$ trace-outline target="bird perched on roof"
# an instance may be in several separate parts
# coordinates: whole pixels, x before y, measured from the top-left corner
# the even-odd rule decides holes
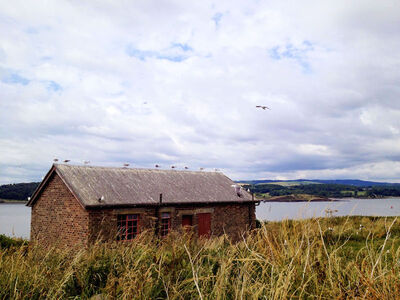
[[[65,162],[63,163],[67,163],[70,162],[70,161],[71,160],[67,159],[63,161]]]
[[[190,168],[186,166],[183,168],[186,169],[186,170]]]
[[[205,169],[202,167],[200,167],[199,170],[202,171]]]
[[[58,159],[56,158],[52,160],[55,162],[58,162]]]
[[[238,197],[241,197],[242,196],[242,192],[241,191],[242,187],[240,185],[236,184],[230,186],[234,188],[236,193]]]
[[[177,167],[173,165],[172,164],[171,168],[174,169]]]
[[[89,161],[84,161],[84,164],[87,165],[91,162]]]
[[[157,164],[156,163],[155,168],[160,168],[161,166]]]
[[[256,108],[262,108],[264,110],[269,109],[270,111],[270,108],[266,106],[258,105],[257,104]]]
[[[123,166],[125,167],[127,167],[131,164],[127,163],[124,163]]]

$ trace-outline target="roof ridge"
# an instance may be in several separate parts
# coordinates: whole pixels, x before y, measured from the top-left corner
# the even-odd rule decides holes
[[[163,169],[143,168],[122,167],[104,166],[85,165],[65,164],[55,163],[53,164],[56,168],[65,166],[68,167],[78,167],[83,168],[104,169],[109,169],[128,170],[149,171],[154,171],[175,172],[196,173],[206,173],[208,174],[213,173],[220,174],[226,176],[223,172],[219,171],[209,171],[205,170],[201,171],[189,170],[177,170]]]

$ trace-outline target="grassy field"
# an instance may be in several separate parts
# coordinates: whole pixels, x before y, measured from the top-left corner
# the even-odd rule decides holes
[[[232,243],[225,237],[199,241],[187,235],[172,234],[162,241],[156,240],[149,235],[143,234],[132,243],[97,244],[87,249],[75,250],[43,250],[33,245],[16,244],[3,247],[0,254],[0,299],[85,299],[101,294],[113,299],[273,299],[300,298],[341,299],[347,298],[380,299],[400,299],[400,221],[392,218],[354,217],[336,217],[296,221],[268,222],[238,243]]]

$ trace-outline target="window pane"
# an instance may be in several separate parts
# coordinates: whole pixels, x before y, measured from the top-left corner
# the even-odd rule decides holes
[[[161,214],[161,226],[160,230],[161,236],[164,236],[168,234],[170,229],[170,213],[166,212]]]
[[[132,215],[127,215],[127,219],[130,220],[137,220],[138,218],[138,214],[130,214]]]
[[[139,226],[139,214],[128,214],[126,215],[118,215],[117,218],[117,227],[118,233],[117,240],[130,240],[134,238],[138,234]]]

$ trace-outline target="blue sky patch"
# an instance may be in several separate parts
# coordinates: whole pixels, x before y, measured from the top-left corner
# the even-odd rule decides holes
[[[178,43],[173,43],[172,46],[172,48],[178,48],[184,51],[185,52],[194,50],[187,44],[185,42],[184,44]]]
[[[313,44],[309,40],[305,40],[298,46],[288,43],[284,46],[275,46],[269,50],[269,56],[275,60],[287,59],[291,59],[295,61],[302,67],[304,72],[307,73],[312,72],[311,67],[307,59],[307,53],[314,50]]]
[[[126,52],[129,56],[138,58],[144,62],[147,58],[151,58],[162,59],[167,60],[175,62],[180,62],[188,58],[188,55],[183,53],[189,52],[193,50],[189,45],[185,44],[177,43],[173,43],[170,48],[160,51],[154,51],[142,50],[135,48],[132,46],[127,46]]]
[[[135,57],[143,61],[148,57],[152,57],[154,56],[154,52],[150,51],[144,51],[131,47],[133,46],[128,46],[126,51],[129,56]]]
[[[2,78],[2,82],[9,84],[20,84],[25,85],[29,84],[30,80],[27,80],[29,79],[23,77],[16,73],[11,73]]]
[[[223,14],[219,12],[215,14],[212,18],[212,19],[215,23],[216,27],[218,27],[223,16]]]
[[[62,88],[59,84],[54,81],[51,81],[51,80],[47,82],[47,89],[50,91],[58,91],[62,90]]]
[[[188,57],[184,56],[176,55],[177,56],[165,55],[159,55],[157,56],[156,57],[156,58],[161,59],[163,59],[175,62],[180,62],[186,59]]]

